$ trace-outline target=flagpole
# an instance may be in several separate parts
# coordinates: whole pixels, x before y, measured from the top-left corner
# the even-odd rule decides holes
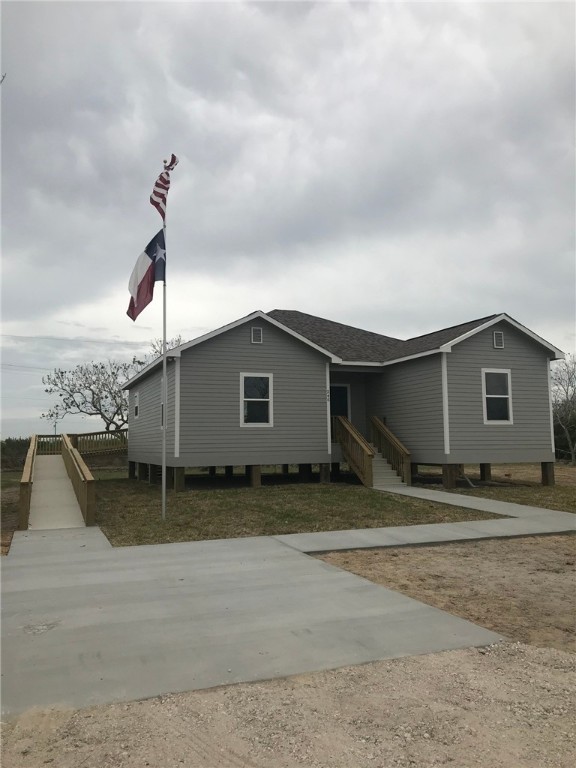
[[[166,448],[167,426],[167,345],[166,322],[166,261],[165,263],[163,289],[163,341],[162,345],[163,353],[162,404],[162,520],[166,520]],[[165,248],[166,250],[166,222],[164,218],[163,231],[164,229]]]
[[[163,280],[163,312],[161,410],[162,450],[162,519],[166,520],[166,493],[167,475],[166,458],[167,426],[168,422],[167,407],[168,386],[167,381],[167,344],[166,321],[166,208],[167,196],[170,186],[170,173],[178,163],[178,158],[173,153],[169,160],[164,160],[164,169],[155,182],[149,202],[157,209],[163,220],[164,251],[163,256],[164,261]],[[127,314],[134,320],[151,299],[151,295],[146,296],[147,300],[143,307],[137,308],[137,300],[142,278],[138,271],[139,261],[130,279],[129,288],[132,297]],[[154,282],[160,278],[156,278],[159,256],[157,243],[154,255]],[[146,257],[152,258],[151,252],[145,251]],[[134,286],[132,284],[132,278],[136,274]]]

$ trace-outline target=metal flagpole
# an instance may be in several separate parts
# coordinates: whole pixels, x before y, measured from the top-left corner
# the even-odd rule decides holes
[[[162,519],[165,520],[166,514],[166,485],[167,478],[166,455],[167,427],[168,420],[167,415],[167,395],[168,391],[167,378],[167,345],[166,322],[166,208],[167,196],[170,186],[170,172],[178,163],[178,159],[173,153],[169,160],[164,162],[164,170],[157,179],[149,202],[158,210],[163,220],[164,248],[163,309],[162,363],[161,412],[162,446]]]
[[[167,346],[166,323],[166,271],[167,265],[165,260],[164,270],[163,293],[163,342],[162,346],[163,352],[162,398],[162,520],[166,520],[166,448],[167,426]],[[164,218],[164,225],[163,225],[165,244],[165,257],[166,255],[166,222]]]

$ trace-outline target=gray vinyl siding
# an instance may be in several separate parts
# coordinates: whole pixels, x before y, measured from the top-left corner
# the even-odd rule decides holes
[[[546,349],[521,332],[506,323],[500,323],[454,346],[447,358],[450,429],[450,463],[478,462],[494,463],[554,460],[551,438],[548,380],[549,359]],[[482,394],[482,368],[511,370],[513,424],[484,424]],[[493,342],[493,331],[502,331],[504,335],[504,349],[494,349]]]
[[[129,393],[129,437],[128,460],[158,464],[162,462],[161,398],[162,369],[155,371],[136,385]],[[168,362],[167,371],[168,384],[167,433],[166,439],[167,449],[167,462],[170,466],[174,451],[174,421],[175,367],[173,362]],[[134,400],[136,393],[139,393],[139,418],[134,418]]]
[[[263,320],[256,323],[246,323],[183,352],[181,359],[181,374],[180,457],[172,460],[174,466],[236,465],[329,462],[326,392],[326,357]],[[241,426],[240,373],[273,374],[273,426]],[[263,328],[263,344],[251,344],[251,328],[253,324]]]
[[[175,369],[176,367],[174,361],[167,361],[167,433],[166,438],[167,462],[172,460],[174,455],[175,429]]]
[[[368,413],[385,418],[387,425],[411,453],[411,460],[416,463],[440,463],[444,461],[444,442],[441,371],[441,354],[435,354],[385,368],[381,373],[370,376],[367,385],[368,397],[367,401]]]
[[[155,463],[161,463],[162,433],[160,426],[160,393],[162,370],[153,373],[138,383],[129,393],[129,436],[128,457],[129,461],[139,461]],[[137,392],[139,397],[139,414],[137,418],[134,417],[134,400]]]

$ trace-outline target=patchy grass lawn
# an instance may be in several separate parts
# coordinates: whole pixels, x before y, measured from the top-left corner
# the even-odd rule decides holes
[[[20,479],[22,474],[21,470],[1,470],[0,475],[1,499],[1,533],[0,552],[3,556],[8,553],[14,532],[17,528],[18,520],[19,491]]]
[[[532,486],[521,486],[511,485],[498,487],[490,486],[479,488],[459,488],[456,492],[466,496],[482,497],[486,498],[561,511],[576,513],[576,488],[557,486],[552,487]]]
[[[181,493],[168,492],[166,522],[161,520],[161,491],[159,487],[128,479],[98,480],[96,522],[114,546],[136,545],[213,539],[407,525],[487,519],[497,516],[421,500],[378,493],[362,487],[339,484],[286,484],[270,485],[255,489],[247,487],[213,488],[202,490],[191,490]]]
[[[556,484],[552,486],[541,486],[540,464],[505,464],[492,466],[492,482],[480,484],[480,474],[477,466],[465,466],[466,476],[478,487],[472,488],[460,484],[453,492],[458,494],[474,496],[568,512],[576,512],[576,467],[558,463],[555,467]],[[441,477],[436,467],[422,467],[421,474],[428,478]],[[427,488],[442,490],[441,486],[425,484]]]

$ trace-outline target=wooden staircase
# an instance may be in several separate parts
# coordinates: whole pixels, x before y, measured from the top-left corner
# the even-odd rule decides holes
[[[378,453],[375,453],[372,462],[372,489],[382,490],[394,486],[406,486],[406,484],[393,468],[389,462]]]
[[[346,417],[337,416],[332,419],[332,431],[333,439],[340,444],[344,459],[366,487],[382,490],[391,486],[410,485],[411,479],[410,453],[385,425],[381,419],[371,416],[372,437],[373,443],[369,443]]]

